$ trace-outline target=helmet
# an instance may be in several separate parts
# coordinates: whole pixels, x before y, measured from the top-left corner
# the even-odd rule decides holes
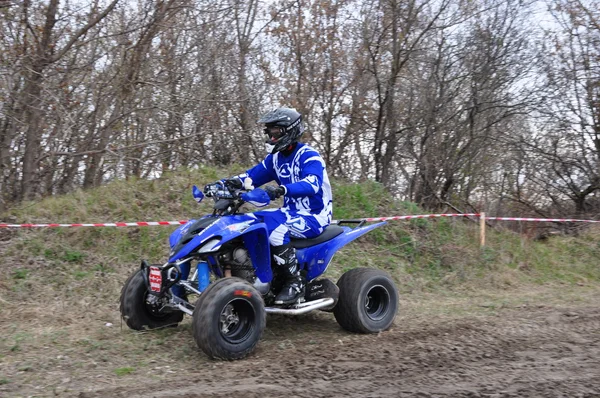
[[[267,136],[266,145],[268,153],[274,154],[287,148],[291,145],[298,142],[304,131],[304,127],[302,121],[302,115],[293,108],[280,107],[270,112],[257,121],[258,123],[265,124],[264,132]]]

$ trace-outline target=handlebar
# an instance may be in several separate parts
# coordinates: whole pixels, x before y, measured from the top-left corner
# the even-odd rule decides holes
[[[239,199],[242,191],[241,189],[236,189],[229,184],[227,184],[227,181],[219,181],[205,186],[204,192],[207,197],[212,197],[216,201],[220,199]]]
[[[241,189],[237,189],[232,186],[232,184],[228,184],[227,181],[219,181],[205,186],[204,193],[206,197],[210,197],[214,200],[213,215],[222,215],[235,214],[245,202],[242,200],[241,195],[244,191]]]
[[[214,215],[224,215],[235,214],[243,204],[247,202],[258,207],[263,207],[269,204],[271,200],[270,196],[264,189],[254,189],[248,190],[237,180],[232,179],[228,180],[223,180],[204,186],[204,195],[211,198],[215,201],[214,208]]]

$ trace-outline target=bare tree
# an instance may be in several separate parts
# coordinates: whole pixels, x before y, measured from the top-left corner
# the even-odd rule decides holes
[[[89,30],[103,19],[114,9],[119,0],[114,0],[102,10],[92,7],[87,23],[69,36],[65,44],[60,45],[55,36],[54,28],[57,22],[59,0],[50,0],[45,9],[45,17],[42,25],[37,26],[26,16],[23,20],[27,26],[26,40],[32,43],[26,48],[27,54],[25,58],[24,83],[23,88],[19,95],[19,101],[23,110],[22,117],[23,121],[26,125],[24,153],[23,158],[23,173],[19,198],[31,198],[35,191],[36,176],[41,153],[40,146],[42,139],[41,131],[43,115],[43,101],[41,96],[43,88],[44,75],[48,67],[61,59],[67,53],[84,37]],[[24,15],[29,14],[30,0],[25,0],[22,6]]]
[[[529,113],[534,102],[534,88],[528,83],[532,78],[536,55],[534,43],[529,40],[530,34],[523,22],[528,19],[529,11],[521,2],[507,1],[500,4],[481,2],[478,9],[467,11],[473,15],[459,26],[459,34],[448,34],[446,29],[440,31],[435,43],[436,52],[431,51],[423,57],[425,73],[413,77],[422,89],[414,92],[410,103],[414,105],[407,119],[411,127],[404,136],[404,142],[412,157],[408,164],[415,168],[408,187],[408,197],[429,207],[435,207],[437,203],[452,200],[465,204],[482,185],[494,180],[494,174],[505,155],[507,143],[512,141],[514,119]]]
[[[582,214],[600,208],[599,53],[598,0],[548,0],[559,27],[545,37],[547,48],[537,51],[535,26],[528,24],[529,2],[514,0],[281,0],[274,2],[230,0],[142,0],[135,2],[91,0],[81,1],[0,1],[0,208],[22,199],[67,192],[78,187],[93,187],[112,179],[157,177],[169,170],[201,164],[248,164],[262,158],[262,136],[254,121],[275,103],[299,108],[309,126],[305,138],[323,154],[331,174],[353,180],[371,178],[384,184],[393,194],[431,208],[448,205],[475,210]]]
[[[600,190],[600,24],[600,4],[596,1],[585,3],[578,1],[557,0],[551,2],[551,11],[559,28],[547,33],[548,53],[543,69],[545,93],[545,101],[539,111],[542,116],[538,123],[538,133],[526,143],[528,149],[536,154],[540,169],[546,170],[543,174],[531,174],[526,176],[532,189],[545,192],[548,200],[543,202],[529,201],[528,205],[541,211],[552,207],[561,214],[582,216],[587,213],[595,213],[600,207],[597,194]]]

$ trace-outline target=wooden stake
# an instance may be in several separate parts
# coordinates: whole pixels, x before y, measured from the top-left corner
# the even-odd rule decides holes
[[[483,247],[485,246],[485,232],[486,227],[485,216],[485,212],[481,212],[480,215],[480,246]]]

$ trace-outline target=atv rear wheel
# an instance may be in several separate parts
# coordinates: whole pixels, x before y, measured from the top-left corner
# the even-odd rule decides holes
[[[261,294],[252,286],[242,279],[233,277],[216,280],[202,294],[196,305],[193,313],[192,330],[197,345],[211,358],[228,360],[241,359],[253,351],[261,337],[266,324],[266,315]]]
[[[396,286],[390,276],[382,270],[363,268],[357,268],[348,271],[342,275],[337,284],[340,290],[339,300],[333,311],[336,319],[340,326],[351,332],[362,333],[376,333],[390,328],[396,315],[398,307],[398,294]]]
[[[138,270],[127,279],[122,289],[120,299],[120,312],[128,327],[135,330],[153,329],[171,326],[175,326],[182,321],[184,315],[183,312],[176,310],[161,310],[162,305],[159,303],[152,304],[148,301],[154,299],[148,292],[147,287],[144,281],[142,270]]]

